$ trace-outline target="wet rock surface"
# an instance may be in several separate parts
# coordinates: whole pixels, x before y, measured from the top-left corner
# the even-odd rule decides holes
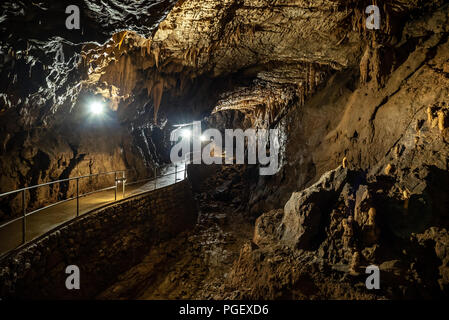
[[[411,36],[417,43],[388,75],[384,75],[383,85],[380,86],[373,81],[364,82],[358,77],[357,72],[348,70],[334,75],[327,81],[327,85],[303,106],[290,111],[278,125],[282,136],[281,142],[282,168],[276,176],[262,178],[254,187],[258,191],[253,193],[250,203],[256,213],[262,211],[257,202],[263,200],[267,210],[282,207],[288,200],[292,193],[310,186],[317,182],[322,175],[338,166],[345,157],[350,166],[376,174],[387,173],[401,182],[401,188],[411,194],[421,192],[425,186],[424,177],[432,179],[429,171],[442,173],[437,180],[446,181],[444,170],[447,171],[448,146],[445,140],[446,102],[448,94],[445,86],[439,85],[447,82],[447,74],[438,70],[444,70],[447,59],[447,35],[435,26],[434,32],[428,30],[422,33],[417,33],[415,24],[419,24],[441,13],[434,13],[416,21],[405,24],[403,35],[404,39]],[[442,208],[448,207],[446,201],[441,198]],[[439,11],[447,13],[447,6],[443,6]],[[441,211],[441,217],[446,215]]]

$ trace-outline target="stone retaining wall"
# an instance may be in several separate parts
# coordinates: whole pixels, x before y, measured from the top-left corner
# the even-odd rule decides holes
[[[100,208],[67,223],[14,251],[0,261],[0,299],[81,299],[92,298],[113,282],[117,276],[139,262],[153,244],[172,238],[180,233],[192,229],[196,222],[197,211],[189,182],[186,180],[173,185],[127,199],[106,207]],[[70,276],[64,272],[68,265],[77,265],[80,270],[80,290],[67,290],[65,286],[66,277]]]

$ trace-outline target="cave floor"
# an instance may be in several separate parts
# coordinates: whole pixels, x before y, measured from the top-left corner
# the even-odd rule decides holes
[[[195,197],[199,205],[199,214],[197,223],[193,230],[179,235],[176,238],[159,243],[150,248],[141,262],[119,276],[115,282],[97,296],[98,299],[130,299],[149,300],[182,299],[221,299],[223,290],[223,285],[233,265],[238,258],[243,244],[252,238],[254,226],[245,209],[244,188],[244,182],[233,183],[239,170],[245,169],[237,166],[229,166],[222,169],[221,173],[205,180],[200,190],[195,193]],[[228,187],[223,193],[223,185]]]
[[[250,240],[254,226],[238,213],[226,212],[220,209],[220,212],[201,213],[197,225],[193,231],[187,234],[181,234],[175,239],[163,242],[149,249],[143,261],[118,277],[116,282],[100,294],[97,298],[106,300],[127,299],[150,300],[183,299],[220,299],[221,288],[232,267],[233,262],[238,259],[240,250],[245,241]]]

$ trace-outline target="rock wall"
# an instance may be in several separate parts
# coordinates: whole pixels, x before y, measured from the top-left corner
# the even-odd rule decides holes
[[[278,125],[283,135],[282,162],[284,166],[276,176],[262,178],[258,182],[250,204],[254,212],[268,211],[284,205],[292,193],[310,186],[314,183],[325,173],[339,166],[346,157],[351,168],[366,170],[373,174],[383,173],[388,166],[394,169],[389,173],[396,177],[400,187],[412,194],[421,194],[433,172],[448,171],[447,105],[449,97],[447,65],[449,60],[449,44],[446,31],[429,22],[441,17],[448,21],[449,7],[446,5],[432,14],[427,15],[418,20],[405,24],[401,42],[394,50],[403,54],[402,62],[398,61],[394,70],[384,76],[384,85],[379,87],[373,80],[365,84],[360,78],[359,70],[349,69],[334,75],[330,78],[325,87],[320,90],[302,106],[297,104]],[[447,179],[446,174],[442,174],[435,180],[440,180],[444,184]],[[442,200],[442,206],[447,207],[447,201]],[[416,26],[426,25],[419,31]]]
[[[140,109],[135,112],[116,113],[114,108],[107,108],[102,117],[93,117],[88,111],[89,104],[96,94],[83,86],[83,81],[87,76],[88,71],[82,60],[82,49],[96,44],[105,42],[125,28],[143,36],[150,36],[175,3],[175,0],[154,0],[143,3],[107,1],[42,1],[38,4],[27,0],[19,3],[7,1],[0,4],[3,16],[0,26],[3,35],[0,40],[0,193],[41,183],[82,175],[122,169],[135,169],[140,177],[148,177],[155,167],[163,162],[161,154],[165,152],[163,126],[157,127],[149,126],[140,108],[145,108],[145,101],[136,103]],[[27,195],[27,207],[31,210],[73,195],[74,185],[56,185],[51,187],[41,188]],[[19,197],[0,198],[0,221],[5,221],[15,217],[21,206]],[[66,7],[70,5],[76,5],[80,8],[81,22],[79,30],[70,30],[65,27]],[[91,180],[81,182],[80,189],[87,192],[97,188],[110,186],[113,181]]]
[[[82,299],[94,297],[114,281],[118,275],[138,263],[143,256],[154,244],[174,237],[193,228],[197,218],[197,211],[189,182],[185,180],[179,183],[122,201],[110,206],[95,210],[68,223],[24,246],[11,253],[0,261],[0,298],[5,299],[23,298],[38,299]],[[76,265],[80,268],[81,290],[67,290],[65,286],[65,268],[69,265]]]
[[[266,212],[257,219],[253,239],[243,246],[224,284],[220,298],[243,299],[424,299],[447,298],[449,279],[448,231],[447,224],[440,221],[439,211],[425,206],[423,201],[417,195],[411,198],[403,197],[394,192],[394,179],[385,175],[368,176],[363,172],[340,167],[323,175],[317,183],[302,191],[293,193],[283,208]],[[380,290],[368,290],[365,285],[366,278],[365,269],[371,265],[378,266],[380,271]]]
[[[447,8],[441,0],[429,1],[424,4],[396,0],[381,6],[382,28],[374,33],[364,30],[365,10],[370,1],[283,1],[225,0],[151,1],[144,4],[121,4],[120,11],[108,1],[101,2],[111,16],[107,24],[104,12],[96,0],[83,1],[82,12],[89,18],[84,34],[90,34],[88,40],[81,37],[67,38],[68,30],[57,31],[58,22],[51,18],[63,5],[59,5],[49,11],[47,0],[38,6],[28,1],[19,7],[5,2],[6,15],[4,20],[24,34],[21,27],[28,13],[49,21],[48,29],[56,30],[47,39],[44,32],[32,32],[39,41],[12,38],[1,43],[2,50],[7,53],[1,67],[5,89],[0,92],[0,148],[0,161],[14,165],[0,164],[2,171],[6,173],[0,186],[22,186],[33,180],[43,180],[56,173],[42,172],[48,160],[43,147],[36,145],[43,152],[26,151],[31,157],[18,157],[11,149],[11,145],[20,145],[28,134],[35,140],[35,131],[45,127],[53,133],[65,118],[76,117],[83,109],[84,101],[93,95],[102,96],[119,119],[120,127],[130,129],[124,137],[132,142],[133,147],[126,148],[116,140],[107,142],[111,154],[121,149],[126,155],[120,160],[134,168],[150,168],[160,160],[160,153],[166,153],[167,142],[162,139],[165,123],[185,123],[216,112],[237,110],[244,114],[246,126],[266,127],[278,124],[285,115],[293,110],[297,113],[282,125],[297,127],[298,121],[306,126],[292,130],[312,137],[310,142],[291,133],[290,138],[300,142],[291,165],[303,161],[298,174],[288,175],[299,182],[290,181],[284,186],[292,186],[283,196],[273,193],[279,205],[294,188],[309,185],[324,172],[335,167],[335,158],[339,158],[352,147],[343,139],[333,147],[331,157],[326,151],[312,159],[308,149],[335,127],[345,109],[338,107],[347,103],[350,95],[344,86],[329,87],[328,92],[343,92],[332,106],[318,109],[319,115],[305,103],[338,74],[374,83],[365,91],[376,90],[387,83],[389,73],[399,68],[418,44],[427,46],[428,60],[446,32]],[[394,85],[373,98],[372,110],[366,111],[368,117],[380,110],[378,122],[383,111],[376,107],[394,91]],[[348,116],[346,125],[361,138],[367,125],[363,117],[360,122],[361,128],[351,129],[358,120]],[[61,144],[84,144],[81,138],[73,143],[63,136]],[[353,96],[354,101],[363,101],[365,92]],[[93,155],[94,163],[104,161],[101,155]],[[60,166],[55,172],[69,170],[70,166]],[[144,20],[137,12],[151,12]],[[312,133],[310,122],[321,127]],[[346,80],[351,92],[357,85]],[[326,124],[327,113],[336,117]],[[97,39],[101,44],[79,42]],[[385,152],[384,147],[375,147],[375,152]],[[50,157],[51,166],[60,159]],[[65,153],[65,147],[51,152]],[[98,21],[102,28],[93,28]],[[130,25],[124,30],[124,20]],[[2,27],[14,35],[9,27]],[[401,79],[408,79],[404,71]],[[351,103],[355,110],[359,103]],[[29,83],[31,88],[21,89]],[[84,141],[91,144],[91,137]]]
[[[127,174],[128,181],[152,177],[155,168],[166,161],[168,157],[164,151],[169,149],[163,144],[168,141],[167,132],[158,128],[143,128],[132,131],[125,128],[115,119],[90,119],[86,117],[87,121],[66,120],[61,126],[55,127],[51,130],[40,128],[27,131],[11,131],[7,133],[0,128],[1,133],[7,134],[11,137],[0,151],[0,193],[48,182],[80,176],[119,170],[130,170]],[[64,182],[34,189],[26,194],[26,205],[29,211],[73,196],[76,192],[76,184]],[[20,215],[22,208],[20,193],[0,198],[0,221],[6,221]],[[80,179],[80,192],[85,193],[114,185],[114,175]],[[8,119],[0,118],[0,123]]]
[[[368,69],[363,57],[358,68],[350,68],[334,73],[320,89],[303,104],[296,103],[278,124],[282,134],[282,167],[277,175],[259,178],[253,185],[249,208],[253,215],[258,216],[253,240],[244,245],[225,284],[222,297],[240,299],[417,299],[448,298],[448,231],[449,193],[446,187],[449,183],[448,102],[448,75],[449,48],[447,24],[449,15],[449,5],[444,5],[434,11],[404,22],[394,41],[381,44],[380,61],[372,57]],[[381,274],[381,290],[368,291],[365,286],[365,268],[372,264],[378,266]]]

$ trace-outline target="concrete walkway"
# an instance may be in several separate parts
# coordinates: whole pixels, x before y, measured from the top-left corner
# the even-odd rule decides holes
[[[30,241],[64,223],[76,217],[76,199],[43,210],[26,218],[26,240]],[[156,188],[161,188],[175,183],[185,179],[184,170],[185,164],[181,163],[177,167],[178,172],[175,179],[175,165],[171,165],[165,168],[160,174],[164,176],[152,181],[128,186],[125,187],[125,198],[144,192],[152,191]],[[17,221],[8,225],[0,230],[0,255],[17,247],[22,244],[22,220]],[[79,210],[80,216],[89,212],[94,209],[110,203],[114,203],[114,190],[112,189],[87,196],[79,199]],[[120,186],[117,195],[117,200],[122,200],[122,192]]]
[[[146,183],[132,191],[131,191],[129,195],[132,195],[153,190],[159,188],[173,184],[180,181],[184,180],[185,176],[185,163],[183,162],[176,165],[171,165],[165,168],[161,173],[162,177],[158,178],[157,180],[153,180]],[[175,174],[175,170],[178,172]]]

